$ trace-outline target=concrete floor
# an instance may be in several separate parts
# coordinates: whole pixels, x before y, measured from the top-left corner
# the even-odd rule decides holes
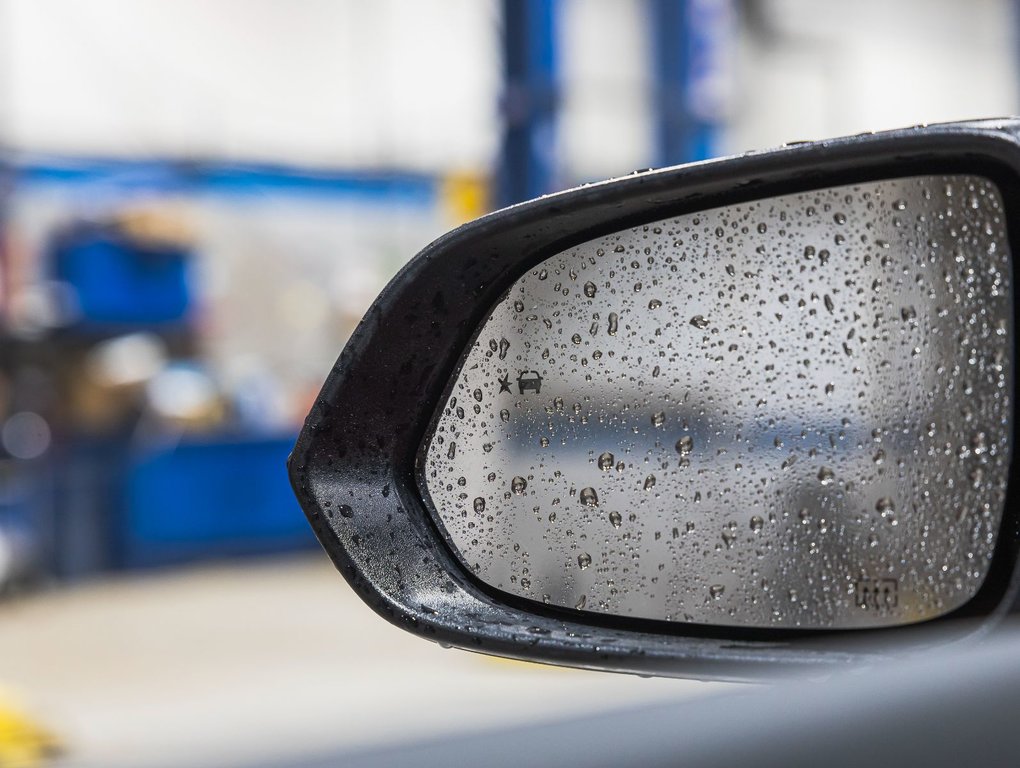
[[[506,661],[438,647],[391,627],[365,607],[320,554],[170,571],[45,592],[0,604],[0,687],[15,694],[29,711],[68,745],[60,766],[152,766],[281,764],[358,747],[389,744],[486,727],[534,722],[722,690],[723,685],[577,671]]]

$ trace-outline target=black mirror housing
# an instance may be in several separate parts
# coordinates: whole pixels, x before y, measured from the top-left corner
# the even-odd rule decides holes
[[[812,669],[878,656],[895,647],[981,633],[1013,609],[1020,585],[1016,564],[1020,527],[1014,499],[1018,485],[1015,464],[1010,467],[1005,509],[990,571],[978,593],[959,610],[916,627],[858,631],[829,631],[718,627],[593,615],[543,605],[490,589],[460,565],[426,507],[417,480],[419,448],[465,349],[493,306],[522,274],[548,257],[594,237],[684,213],[825,187],[921,174],[965,173],[981,175],[996,183],[1004,200],[1009,240],[1016,243],[1020,227],[1020,120],[1002,119],[930,126],[795,145],[738,157],[644,172],[559,193],[501,210],[463,226],[429,245],[403,268],[373,304],[334,366],[305,424],[288,465],[293,488],[324,549],[353,588],[376,612],[396,625],[440,644],[532,661],[643,674],[738,680],[767,678],[786,668]],[[543,383],[537,370],[512,385],[537,392]]]

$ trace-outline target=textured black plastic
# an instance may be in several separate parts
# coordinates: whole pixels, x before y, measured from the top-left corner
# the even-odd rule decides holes
[[[441,397],[471,337],[504,291],[533,265],[558,252],[599,235],[691,211],[833,185],[924,173],[978,173],[998,183],[1006,204],[1010,241],[1020,243],[1020,120],[1004,119],[930,126],[802,144],[737,157],[645,172],[572,190],[504,209],[462,226],[426,247],[384,289],[348,342],[308,416],[289,463],[292,486],[324,549],[358,594],[383,617],[405,629],[442,644],[511,657],[604,670],[713,679],[763,679],[791,668],[828,667],[882,655],[883,649],[930,641],[924,627],[938,626],[941,643],[955,620],[968,619],[953,638],[983,633],[1013,606],[1018,590],[1016,559],[1020,531],[1014,502],[1016,461],[1012,466],[1005,514],[991,571],[978,595],[960,611],[917,627],[866,632],[761,631],[594,617],[509,599],[484,587],[462,568],[447,547],[424,506],[415,481],[415,456]]]

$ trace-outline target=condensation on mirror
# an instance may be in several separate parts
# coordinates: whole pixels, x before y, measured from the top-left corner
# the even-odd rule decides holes
[[[419,464],[424,492],[455,554],[482,582],[504,592],[563,608],[646,619],[753,627],[854,628],[910,623],[948,613],[973,597],[987,575],[1002,515],[1010,456],[1012,283],[1002,197],[987,179],[958,175],[895,179],[790,195],[667,219],[588,242],[544,261],[517,281],[480,330],[434,423]]]

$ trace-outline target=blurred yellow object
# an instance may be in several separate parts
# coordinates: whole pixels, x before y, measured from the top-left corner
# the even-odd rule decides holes
[[[447,176],[443,179],[442,190],[442,203],[445,214],[452,224],[458,225],[479,217],[488,211],[489,205],[488,183],[485,178],[477,174],[455,173]]]
[[[47,760],[55,757],[63,751],[62,743],[53,733],[19,709],[12,699],[0,691],[0,768],[33,768],[44,764]]]

